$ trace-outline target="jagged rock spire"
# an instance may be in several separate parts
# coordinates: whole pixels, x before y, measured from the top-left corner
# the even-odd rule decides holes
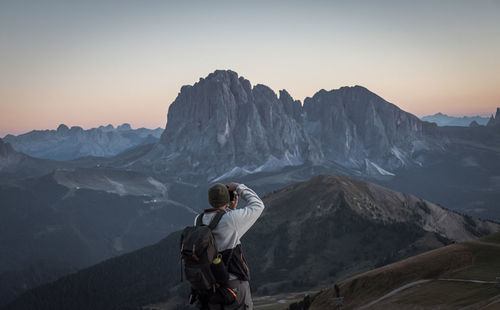
[[[500,108],[497,108],[495,116],[491,115],[490,119],[487,124],[487,126],[500,126]]]
[[[233,71],[227,70],[217,70],[191,86],[183,86],[175,101],[170,105],[166,129],[161,138],[160,144],[165,148],[165,154],[170,154],[170,160],[175,168],[193,172],[193,167],[215,177],[233,170],[233,173],[273,169],[289,165],[298,165],[307,162],[319,162],[321,158],[321,151],[307,134],[300,122],[300,102],[296,101],[285,91],[281,91],[279,99],[273,90],[266,86],[259,84],[252,87],[250,82]]]

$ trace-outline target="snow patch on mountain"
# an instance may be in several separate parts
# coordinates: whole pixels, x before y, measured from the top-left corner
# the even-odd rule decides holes
[[[217,136],[217,140],[221,147],[224,147],[227,142],[227,140],[229,133],[229,123],[227,119],[226,121],[225,130],[223,134],[218,134]]]
[[[221,180],[237,177],[248,175],[253,173],[252,172],[244,168],[238,167],[234,167],[234,168],[220,176],[215,178],[210,181],[213,182],[217,182]]]
[[[113,180],[107,177],[104,178],[110,183],[110,184],[114,189],[113,193],[114,192],[121,196],[126,195],[127,193],[127,192],[124,185],[121,183]]]
[[[151,177],[149,177],[148,176],[147,181],[152,185],[165,196],[167,192],[167,189],[165,185],[157,180]]]
[[[365,159],[366,167],[367,172],[370,172],[374,170],[370,168],[374,168],[376,172],[377,172],[381,175],[388,176],[395,176],[395,174],[384,169],[379,166],[375,163],[367,159]]]
[[[404,166],[407,162],[407,157],[402,150],[394,146],[391,148],[391,152]]]
[[[264,164],[257,168],[252,171],[252,173],[262,172],[264,171],[268,172],[275,171],[279,170],[287,166],[295,166],[303,164],[303,161],[297,156],[292,155],[287,149],[282,159],[279,159],[272,155],[270,156]]]
[[[297,166],[303,164],[299,156],[294,155],[286,151],[284,156],[281,160],[272,155],[270,155],[265,163],[257,168],[253,169],[246,167],[235,167],[220,176],[211,179],[210,182],[217,182],[226,179],[248,175],[249,175],[261,172],[269,172],[278,171],[283,168],[289,166]]]

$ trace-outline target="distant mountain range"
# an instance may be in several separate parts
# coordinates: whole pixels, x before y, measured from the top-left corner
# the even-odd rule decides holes
[[[475,124],[483,126],[487,125],[490,118],[481,116],[467,116],[459,117],[451,116],[441,113],[435,113],[437,114],[425,116],[420,119],[431,123],[435,123],[439,126],[462,126],[467,127]]]
[[[284,291],[302,290],[321,286],[357,273],[457,241],[464,241],[500,230],[500,224],[476,220],[460,215],[418,198],[386,189],[376,185],[341,176],[317,176],[306,182],[297,183],[264,197],[266,209],[254,227],[244,236],[243,244],[251,270],[254,295],[266,295]],[[182,309],[189,291],[186,282],[179,284],[179,256],[178,251],[179,233],[175,233],[156,244],[104,262],[29,291],[4,309],[131,309],[149,305],[156,309],[172,309],[177,304]]]
[[[152,130],[144,128],[132,129],[130,125],[125,123],[115,128],[111,125],[103,126],[86,130],[76,126],[70,128],[62,123],[56,130],[34,130],[30,132],[16,136],[12,135],[8,135],[4,137],[4,141],[10,143],[15,150],[34,157],[47,159],[60,160],[69,160],[86,156],[109,157],[140,145],[157,142],[164,129],[160,128]]]

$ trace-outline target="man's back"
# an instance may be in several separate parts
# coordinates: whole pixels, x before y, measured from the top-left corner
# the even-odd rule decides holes
[[[249,271],[242,252],[240,238],[247,232],[260,216],[264,208],[264,204],[255,192],[242,184],[240,184],[230,190],[235,190],[240,197],[247,202],[246,207],[233,210],[226,208],[226,214],[223,215],[218,224],[212,231],[218,252],[222,254],[224,263],[228,265],[229,276],[228,287],[232,289],[237,295],[237,301],[233,304],[222,308],[228,310],[253,309],[249,284]],[[208,225],[219,210],[215,208],[204,212],[202,219],[203,224]],[[221,309],[221,305],[213,305],[209,304],[210,309]],[[196,216],[195,225],[198,219]],[[209,201],[210,199],[210,189],[209,191]]]

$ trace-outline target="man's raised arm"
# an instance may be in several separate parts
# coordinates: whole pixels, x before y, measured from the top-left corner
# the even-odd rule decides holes
[[[246,207],[232,211],[230,213],[232,218],[233,218],[236,229],[240,238],[245,234],[256,221],[259,217],[264,209],[264,204],[258,195],[254,191],[243,184],[231,183],[227,185],[229,190],[236,191],[241,198],[247,202]]]

